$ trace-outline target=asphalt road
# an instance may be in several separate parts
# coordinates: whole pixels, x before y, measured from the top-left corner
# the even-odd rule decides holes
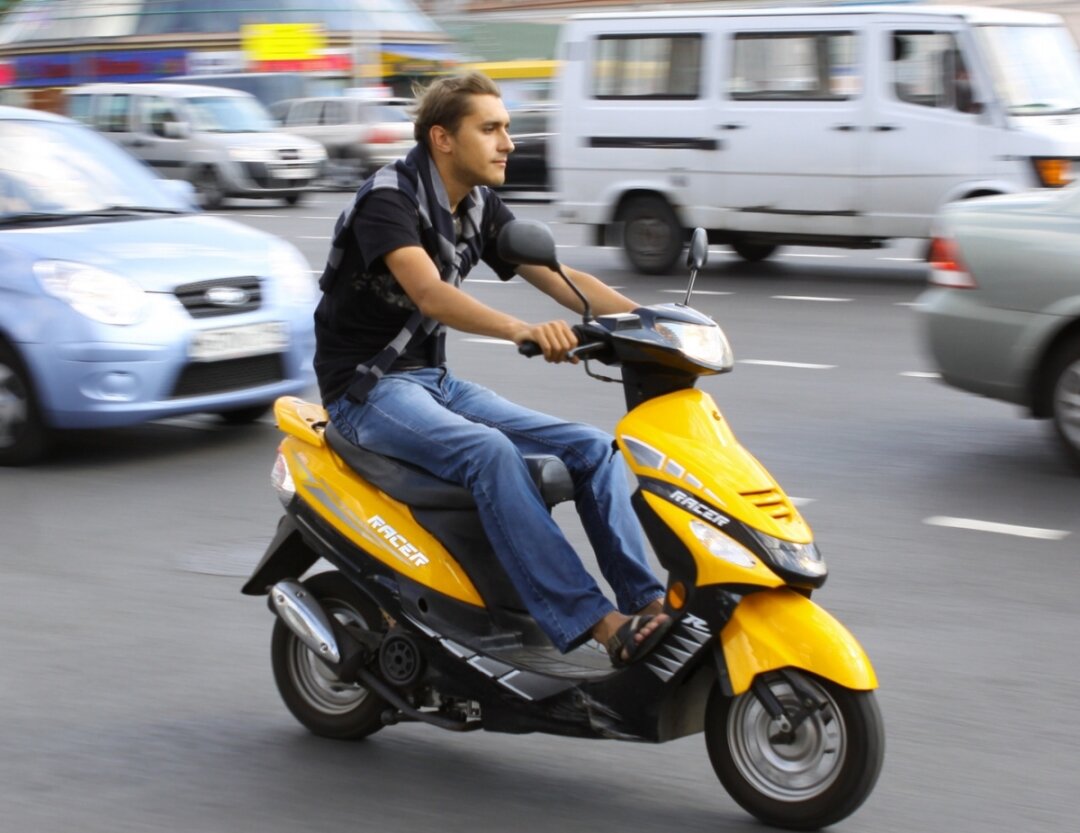
[[[31,470],[0,470],[0,830],[32,833],[150,831],[291,833],[304,830],[418,831],[761,831],[725,794],[711,772],[700,736],[657,747],[545,737],[447,733],[424,726],[394,726],[359,744],[311,738],[288,714],[274,690],[267,653],[272,619],[261,601],[239,596],[238,587],[272,533],[279,507],[268,482],[277,433],[269,421],[238,429],[196,416],[126,430],[72,435],[54,460]],[[699,279],[693,303],[725,326],[739,360],[733,373],[704,380],[740,439],[799,501],[830,564],[830,579],[816,599],[852,628],[876,665],[888,738],[885,768],[875,793],[858,813],[833,830],[884,833],[1059,831],[1074,829],[1080,730],[1072,719],[1080,680],[1080,619],[1074,593],[1080,582],[1080,478],[1067,471],[1044,425],[1020,418],[1014,408],[952,391],[929,377],[914,302],[926,277],[910,246],[873,252],[790,250],[765,265],[747,266],[718,248]],[[591,381],[577,368],[521,359],[511,347],[454,335],[448,349],[458,371],[524,403],[610,428],[624,411],[620,388]],[[248,202],[219,213],[296,241],[318,272],[336,212],[348,195],[324,193],[297,209]],[[647,278],[628,272],[617,252],[585,247],[580,229],[555,226],[565,262],[597,273],[643,303],[682,299],[683,278]],[[536,321],[559,311],[522,282],[501,283],[479,269],[467,284],[480,299]],[[585,548],[570,511],[561,513],[574,542]],[[530,206],[519,214],[550,219],[551,208]]]

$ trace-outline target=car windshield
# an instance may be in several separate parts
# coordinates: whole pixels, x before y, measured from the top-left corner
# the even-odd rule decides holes
[[[209,96],[187,99],[194,128],[199,131],[225,133],[268,132],[274,129],[272,117],[255,99],[238,96]]]
[[[1066,29],[1060,26],[1002,26],[982,26],[976,30],[987,55],[996,90],[1013,115],[1045,115],[1080,112],[1080,57],[1076,44]]]
[[[389,105],[379,105],[376,110],[376,120],[386,123],[397,122],[410,122],[411,118],[408,111],[405,107]]]
[[[94,131],[73,123],[27,120],[0,120],[0,225],[36,215],[72,216],[124,209],[137,209],[152,212],[182,213],[193,210],[181,198],[162,187],[162,182],[141,163]]]

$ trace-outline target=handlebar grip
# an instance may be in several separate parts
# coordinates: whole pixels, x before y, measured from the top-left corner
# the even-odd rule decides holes
[[[539,345],[533,341],[523,341],[518,347],[519,354],[531,358],[542,354],[542,351]]]

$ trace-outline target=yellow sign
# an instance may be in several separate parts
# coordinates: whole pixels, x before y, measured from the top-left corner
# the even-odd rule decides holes
[[[249,24],[242,27],[241,33],[243,50],[251,61],[309,60],[322,54],[326,46],[324,33],[321,24],[302,23],[298,24]]]

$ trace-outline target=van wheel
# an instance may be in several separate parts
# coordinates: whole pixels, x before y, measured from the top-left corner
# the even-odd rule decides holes
[[[620,218],[624,225],[623,237],[625,251],[634,268],[646,274],[666,274],[670,272],[682,251],[684,232],[667,200],[654,196],[644,196],[632,199],[621,212]]]
[[[770,257],[779,247],[774,244],[755,243],[742,240],[737,240],[731,244],[732,249],[744,260],[748,262],[760,262]]]
[[[1047,375],[1051,391],[1051,414],[1055,431],[1070,463],[1080,470],[1080,338],[1074,337],[1057,350]]]
[[[288,206],[297,206],[303,201],[304,195],[303,193],[294,193],[285,195],[284,200]]]
[[[216,209],[222,206],[225,197],[224,188],[216,171],[211,167],[204,167],[198,172],[194,184],[198,197],[200,206],[204,209]]]
[[[29,374],[16,352],[5,343],[0,342],[0,466],[20,466],[36,462],[44,456],[50,445],[50,433],[42,418]]]

